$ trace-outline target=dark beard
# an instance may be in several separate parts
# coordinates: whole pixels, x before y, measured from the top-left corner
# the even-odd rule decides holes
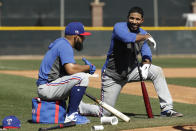
[[[135,33],[139,33],[139,27],[137,30],[133,30],[132,28],[132,24],[128,22],[127,21],[127,25],[130,31]]]
[[[77,51],[81,51],[83,48],[83,43],[76,42],[74,46],[74,47]]]

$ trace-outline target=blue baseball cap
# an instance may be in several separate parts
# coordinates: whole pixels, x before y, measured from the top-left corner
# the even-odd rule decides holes
[[[78,22],[73,22],[69,23],[66,27],[65,31],[65,35],[80,35],[87,36],[92,34],[89,32],[85,32],[84,27],[84,25],[82,23]]]
[[[2,122],[2,127],[5,128],[9,129],[10,128],[20,128],[21,126],[20,120],[16,117],[14,116],[8,116],[4,118]]]

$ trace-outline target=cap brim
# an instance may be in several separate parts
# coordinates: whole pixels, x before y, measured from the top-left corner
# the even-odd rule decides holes
[[[88,36],[92,34],[89,32],[85,32],[79,35]]]
[[[21,128],[19,127],[7,126],[2,128],[10,129]]]

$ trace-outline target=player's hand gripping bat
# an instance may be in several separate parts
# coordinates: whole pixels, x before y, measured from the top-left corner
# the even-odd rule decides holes
[[[153,118],[153,115],[151,106],[147,91],[145,84],[143,80],[142,74],[139,63],[137,56],[137,52],[136,43],[134,43],[134,50],[137,63],[138,70],[140,79],[141,85],[143,96],[144,101],[146,110],[148,117],[149,118]]]
[[[94,101],[102,107],[113,114],[114,115],[126,122],[129,122],[130,120],[130,118],[116,109],[113,107],[98,99],[89,94],[85,93],[86,96],[90,98],[90,99]]]

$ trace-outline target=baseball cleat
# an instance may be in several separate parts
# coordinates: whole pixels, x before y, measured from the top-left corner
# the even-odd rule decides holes
[[[68,116],[67,114],[64,122],[64,123],[71,122],[72,121],[76,121],[74,122],[78,125],[81,124],[85,124],[90,123],[90,121],[87,117],[83,116],[82,117],[79,113],[78,115],[78,112],[75,112],[70,115]]]
[[[161,112],[161,116],[172,117],[182,117],[184,115],[180,113],[175,111],[172,109],[170,110],[168,110]]]

